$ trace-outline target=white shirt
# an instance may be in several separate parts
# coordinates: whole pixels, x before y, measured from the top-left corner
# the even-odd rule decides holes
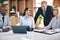
[[[6,14],[4,17],[4,24],[2,18],[3,17],[0,13],[0,27],[4,27],[9,26],[11,25],[7,16]]]
[[[35,28],[34,18],[30,16],[27,18],[24,16],[22,17],[20,17],[20,25],[24,26],[28,26],[32,28]]]

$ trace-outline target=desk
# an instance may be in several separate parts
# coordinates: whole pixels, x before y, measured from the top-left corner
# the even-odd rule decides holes
[[[30,35],[31,40],[60,40],[60,33],[54,34],[53,35],[47,35],[48,34],[36,33],[36,32],[28,32],[28,34],[13,34],[12,31],[9,31],[9,32],[5,32],[4,33],[2,32],[2,33],[0,33],[0,40],[23,40],[23,38],[27,38],[27,35]],[[30,34],[31,34],[31,35]]]

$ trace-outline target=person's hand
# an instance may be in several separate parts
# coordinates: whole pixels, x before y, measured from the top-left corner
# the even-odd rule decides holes
[[[39,27],[35,27],[35,29],[39,29]]]
[[[43,27],[36,27],[35,29],[41,30],[45,28]]]
[[[40,26],[39,30],[43,30],[45,28],[43,27],[41,28]]]
[[[29,29],[32,30],[32,28]]]
[[[3,32],[7,32],[11,29],[10,28],[7,28],[3,29]]]
[[[48,32],[49,31],[45,29],[44,32]]]
[[[48,30],[51,32],[55,32],[55,30]]]
[[[55,32],[55,30],[44,30],[44,32]]]

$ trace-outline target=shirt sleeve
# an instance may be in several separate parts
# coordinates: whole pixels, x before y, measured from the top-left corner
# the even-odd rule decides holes
[[[51,28],[53,24],[52,23],[54,18],[52,18],[52,19],[48,26],[47,26],[43,29],[50,29]]]
[[[5,16],[6,20],[6,23],[4,24],[3,29],[8,28],[12,29],[11,28],[11,24],[8,16]]]
[[[35,28],[35,25],[34,18],[32,18],[32,28]]]
[[[37,19],[40,14],[41,10],[39,7],[36,13],[34,19],[35,24],[37,20]]]
[[[20,25],[21,27],[22,23],[22,16],[20,16],[19,26]]]

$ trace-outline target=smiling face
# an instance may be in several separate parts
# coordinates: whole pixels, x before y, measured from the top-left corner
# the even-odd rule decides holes
[[[42,1],[41,4],[42,9],[44,10],[47,6],[47,2],[46,1]]]
[[[2,11],[1,9],[2,12],[1,13],[2,15],[6,15],[7,11],[7,7],[4,5],[1,6]]]
[[[29,17],[31,14],[31,9],[28,9],[26,12],[26,13]]]
[[[56,17],[58,14],[58,9],[57,8],[53,10],[53,13]]]
[[[6,15],[7,11],[7,9],[6,8],[2,8],[2,13],[0,14],[5,15]]]

